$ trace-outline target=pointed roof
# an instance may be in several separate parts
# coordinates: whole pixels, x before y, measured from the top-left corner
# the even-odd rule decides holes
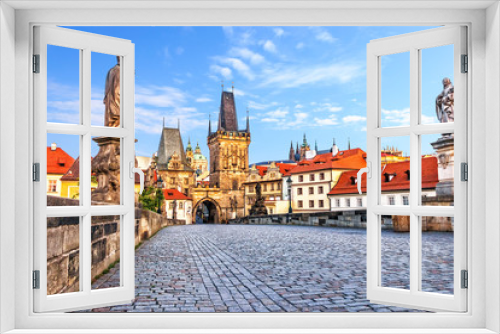
[[[186,157],[180,131],[178,128],[172,128],[164,127],[161,136],[157,153],[157,165],[160,170],[166,170],[168,166],[169,161],[174,152],[178,154],[183,165],[183,169],[188,169]]]
[[[188,144],[186,150],[186,152],[192,151],[192,147],[190,141],[190,137],[188,140]]]
[[[238,127],[236,110],[233,92],[229,92],[223,91],[221,97],[221,101],[219,117],[218,131],[233,131],[238,132]]]
[[[48,146],[46,154],[47,160],[47,174],[65,174],[73,164],[75,160],[66,152],[62,149],[58,147],[54,150],[51,149],[51,146]]]
[[[80,168],[79,157],[78,157],[67,171],[61,178],[62,181],[78,181],[79,179],[79,172]]]

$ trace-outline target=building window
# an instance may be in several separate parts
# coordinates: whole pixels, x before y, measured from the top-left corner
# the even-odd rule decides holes
[[[314,208],[314,200],[310,200],[309,202],[309,206],[310,208]]]
[[[299,177],[299,182],[303,182],[303,177],[301,174]]]
[[[363,206],[362,199],[363,198],[358,198],[357,201],[357,205],[358,207],[362,207]]]
[[[304,194],[303,193],[303,192],[302,188],[298,188],[297,190],[297,194],[300,195]]]
[[[314,174],[310,174],[309,177],[309,181],[315,181],[315,175]]]
[[[278,190],[281,190],[281,183],[278,183],[277,186]]]
[[[335,199],[335,205],[336,207],[340,207],[341,206],[340,199]]]
[[[320,208],[324,207],[324,201],[323,200],[319,200],[319,207],[322,207]]]
[[[309,187],[309,194],[314,194],[314,188],[313,187]]]
[[[403,195],[403,205],[409,205],[409,197],[407,195]]]
[[[263,191],[267,191],[267,184],[264,184],[263,189]]]
[[[388,199],[389,205],[395,205],[395,197],[393,196],[389,196]]]
[[[238,180],[233,180],[232,185],[232,189],[234,190],[238,190]]]
[[[350,197],[349,199],[348,197],[345,201],[346,203],[346,207],[350,207],[351,205]]]
[[[326,179],[325,178],[325,174],[324,173],[320,173],[319,175],[319,179],[322,180]]]
[[[183,209],[184,203],[183,202],[179,202],[179,209]]]
[[[323,186],[319,186],[321,187],[318,187],[318,194],[323,194]]]
[[[304,201],[300,200],[298,202],[298,207],[301,208],[303,207],[303,202]]]
[[[271,189],[269,190],[274,191],[274,184],[271,184],[270,187]]]
[[[48,187],[48,192],[55,193],[53,192],[57,192],[57,180],[49,180]]]

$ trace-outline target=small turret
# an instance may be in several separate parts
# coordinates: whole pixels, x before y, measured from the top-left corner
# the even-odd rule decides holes
[[[293,143],[291,140],[291,144],[289,154],[289,160],[294,161],[295,161],[295,151],[293,147]]]
[[[190,137],[188,140],[188,144],[186,148],[186,152],[190,152],[192,151],[192,147],[190,141]]]
[[[332,152],[332,156],[336,156],[338,154],[339,150],[336,144],[335,138],[333,138]]]
[[[208,136],[210,136],[212,132],[211,127],[211,116],[209,113],[209,123],[208,132]]]
[[[246,125],[246,132],[249,133],[250,133],[249,117],[249,110],[247,109]]]

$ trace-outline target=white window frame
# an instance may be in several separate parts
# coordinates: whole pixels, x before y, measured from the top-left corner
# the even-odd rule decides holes
[[[39,289],[34,289],[34,312],[50,312],[62,310],[78,310],[105,305],[127,303],[135,297],[134,252],[135,209],[134,204],[134,175],[128,170],[134,167],[134,84],[134,46],[130,41],[87,33],[75,30],[56,27],[36,26],[34,30],[34,52],[40,56],[39,73],[33,74],[34,92],[34,161],[40,164],[40,181],[33,184],[34,222],[34,270],[38,270],[40,279]],[[79,75],[80,97],[79,124],[67,124],[47,122],[47,45],[52,45],[78,50],[80,61]],[[47,295],[47,217],[72,217],[79,218],[79,291],[72,293]],[[53,133],[78,136],[80,163],[80,206],[47,206],[47,194],[44,180],[47,180],[46,136]],[[91,125],[91,59],[92,51],[121,57],[121,93],[120,128],[114,128]],[[120,215],[120,252],[121,256],[120,287],[97,290],[91,290],[91,257],[92,249],[91,230],[92,216]],[[120,138],[120,182],[120,204],[99,206],[91,205],[91,141],[93,135]]]
[[[0,104],[0,158],[5,161],[15,161],[15,164],[0,164],[1,195],[0,214],[2,222],[15,220],[16,224],[0,224],[1,301],[0,310],[2,332],[18,328],[17,333],[38,333],[37,329],[64,329],[64,333],[75,332],[71,328],[94,328],[95,333],[126,329],[131,333],[140,331],[129,330],[141,323],[142,332],[147,328],[190,328],[223,329],[254,328],[256,332],[265,332],[257,329],[288,329],[301,328],[300,332],[323,332],[329,328],[338,333],[343,331],[332,329],[354,327],[349,333],[387,333],[391,330],[400,333],[414,333],[417,327],[421,333],[447,333],[459,331],[470,333],[492,333],[500,331],[499,312],[500,228],[492,222],[500,220],[499,195],[500,176],[498,172],[500,136],[498,132],[500,101],[497,93],[500,89],[499,51],[500,47],[500,11],[497,3],[468,1],[454,2],[435,1],[431,4],[407,1],[392,5],[382,1],[372,1],[367,9],[364,2],[335,2],[318,4],[299,1],[289,4],[275,2],[271,9],[264,3],[249,5],[244,10],[235,5],[220,9],[215,3],[203,4],[212,10],[191,7],[139,10],[122,8],[130,4],[120,3],[106,16],[89,2],[77,9],[67,2],[57,5],[70,7],[63,10],[39,10],[58,6],[40,1],[36,4],[23,4],[25,9],[14,10],[11,6],[19,6],[14,2],[0,4],[0,66],[2,71],[0,90],[2,97]],[[197,314],[131,315],[115,314],[111,315],[33,314],[30,284],[32,261],[26,261],[30,255],[32,213],[25,209],[26,194],[32,191],[30,163],[29,157],[32,128],[32,109],[28,97],[31,93],[30,64],[31,26],[35,23],[55,23],[67,25],[148,25],[152,24],[205,25],[399,25],[403,22],[409,25],[467,24],[470,29],[469,68],[477,70],[469,79],[472,88],[468,95],[472,112],[477,120],[469,122],[471,162],[469,172],[471,200],[469,214],[474,229],[469,230],[470,268],[476,274],[470,277],[468,293],[469,309],[468,313],[408,314],[278,314],[268,315],[214,314],[209,317]],[[99,5],[114,7],[103,0]],[[16,111],[16,118],[12,117],[12,110]],[[144,1],[144,8],[151,5]],[[4,208],[15,207],[15,211]],[[490,179],[485,182],[486,173]]]
[[[395,305],[414,305],[425,310],[443,310],[461,312],[467,311],[467,290],[461,287],[461,270],[467,270],[472,274],[467,265],[467,222],[467,189],[468,183],[460,180],[460,163],[467,163],[467,81],[470,73],[461,72],[461,55],[467,54],[467,28],[461,25],[456,25],[374,40],[369,43],[367,52],[367,165],[382,166],[380,153],[382,139],[386,137],[401,136],[410,136],[411,166],[417,176],[410,179],[410,206],[396,205],[396,194],[389,194],[387,204],[383,202],[381,176],[386,175],[379,167],[374,167],[367,181],[367,298],[373,302]],[[452,123],[426,124],[420,123],[421,73],[421,50],[450,44],[454,45],[453,60],[456,120]],[[454,242],[454,295],[449,295],[425,292],[421,288],[421,232],[419,220],[425,216],[434,216],[455,217]],[[422,135],[431,133],[440,134],[454,132],[454,176],[454,206],[450,207],[421,205],[421,156],[420,139]],[[410,217],[410,289],[387,288],[382,285],[381,219],[382,215],[406,215]],[[381,94],[382,57],[407,51],[409,55],[410,89],[410,124],[398,127],[383,127],[381,120],[382,111]]]

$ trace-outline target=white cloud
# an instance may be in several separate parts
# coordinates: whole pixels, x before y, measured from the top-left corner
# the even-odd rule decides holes
[[[334,113],[337,112],[342,111],[343,108],[332,104],[333,103],[326,102],[322,103],[318,103],[320,104],[314,103],[315,108],[311,111],[316,112],[330,112]],[[313,105],[312,102],[311,105]]]
[[[230,68],[217,65],[211,65],[210,67],[210,71],[215,74],[224,78],[225,79],[231,79],[232,77],[232,72]]]
[[[163,52],[164,55],[166,59],[170,58],[170,54],[169,49],[168,47],[164,47]]]
[[[285,34],[285,31],[281,28],[274,28],[273,30],[276,37],[280,37]]]
[[[241,60],[237,58],[227,57],[217,57],[216,59],[222,64],[231,66],[231,67],[242,75],[246,78],[250,80],[253,80],[255,76],[249,66],[246,64]],[[214,66],[219,66],[217,65],[211,65]]]
[[[316,39],[322,41],[326,42],[331,43],[335,42],[337,39],[332,36],[329,32],[325,31],[321,31],[316,35]]]
[[[251,63],[255,65],[263,63],[266,59],[261,55],[246,48],[233,47],[229,52],[230,56],[240,57],[249,60],[250,62]]]
[[[385,123],[389,123],[389,125],[409,125],[410,123],[410,109],[408,108],[404,108],[402,109],[397,110],[399,109],[390,110],[382,109],[382,121]]]
[[[288,112],[287,108],[279,108],[273,111],[268,112],[265,114],[269,116],[272,118],[283,118],[287,116],[289,112]]]
[[[304,48],[305,44],[301,42],[299,42],[298,44],[297,42],[296,49],[300,49]]]
[[[264,110],[277,105],[279,104],[276,102],[272,102],[267,104],[261,103],[256,102],[251,100],[248,104],[249,109],[258,110]]]
[[[194,101],[201,103],[209,102],[214,101],[210,98],[206,97],[202,97],[198,98]]]
[[[322,64],[310,66],[276,66],[266,69],[263,73],[263,78],[260,85],[262,87],[266,87],[270,86],[284,88],[296,88],[304,85],[315,84],[322,82],[326,82],[330,84],[335,83],[346,83],[364,74],[364,68],[361,64],[349,62],[338,62],[331,64]]]
[[[147,86],[149,87],[136,86],[136,90],[135,99],[137,105],[147,105],[155,107],[173,107],[185,102],[187,98],[187,94],[179,89],[174,87],[162,86]]]
[[[339,124],[335,116],[332,115],[332,116],[325,118],[314,118],[314,125],[319,126],[330,126],[337,125]]]
[[[357,115],[349,115],[342,118],[342,119],[344,123],[349,123],[364,122],[366,121],[366,117]]]
[[[228,37],[232,37],[234,34],[234,30],[232,26],[224,26],[222,27],[224,34]]]
[[[299,104],[298,103],[295,107],[295,109],[299,109],[303,108],[303,105]]]
[[[281,121],[279,119],[271,118],[263,118],[262,117],[261,122],[272,123],[276,123]]]
[[[270,40],[266,40],[268,41],[261,41],[262,46],[263,44],[263,49],[271,53],[276,53],[277,51],[275,44]]]

